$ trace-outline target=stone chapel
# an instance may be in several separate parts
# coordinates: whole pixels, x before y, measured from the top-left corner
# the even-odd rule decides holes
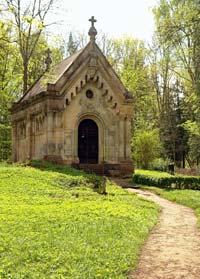
[[[97,21],[93,17],[88,21],[92,22],[89,31],[90,42],[84,48],[49,69],[42,75],[22,97],[18,102],[14,103],[11,109],[12,119],[12,161],[41,160],[45,160],[68,165],[81,169],[92,171],[110,176],[123,176],[132,174],[133,170],[130,142],[131,140],[131,125],[133,110],[133,101],[132,97],[119,78],[96,43],[95,41],[97,33],[94,23]],[[49,66],[52,58],[48,57],[46,61]]]

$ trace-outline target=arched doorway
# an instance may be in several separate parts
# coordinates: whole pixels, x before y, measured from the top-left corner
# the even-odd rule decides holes
[[[80,122],[78,129],[78,155],[80,163],[84,164],[96,164],[98,163],[99,151],[98,153],[99,148],[98,133],[98,127],[94,120],[89,119],[85,119]]]

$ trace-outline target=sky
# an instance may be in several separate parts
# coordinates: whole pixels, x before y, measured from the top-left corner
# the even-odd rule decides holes
[[[151,38],[153,33],[154,27],[153,15],[150,9],[156,4],[157,0],[97,0],[99,1],[91,0],[61,0],[59,8],[59,14],[57,14],[57,19],[62,20],[59,26],[56,27],[56,32],[62,34],[67,34],[69,31],[88,32],[91,23],[87,20],[93,15],[97,20],[95,24],[97,31],[100,31],[106,34],[110,37],[118,38],[124,35],[129,35],[135,38],[142,39],[148,42]]]

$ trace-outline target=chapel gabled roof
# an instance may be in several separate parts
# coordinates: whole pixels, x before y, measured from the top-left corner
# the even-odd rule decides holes
[[[121,88],[122,96],[126,99],[132,99],[131,95],[125,87],[119,77],[110,64],[101,50],[95,42],[95,37],[97,33],[93,23],[97,21],[95,20],[93,16],[90,20],[92,25],[89,31],[90,41],[85,47],[74,54],[66,58],[57,64],[51,67],[50,71],[45,72],[43,75],[38,78],[38,79],[28,90],[17,103],[19,104],[30,99],[35,96],[39,95],[40,93],[48,91],[48,84],[56,85],[63,76],[70,72],[71,67],[76,64],[80,67],[80,60],[82,64],[82,62],[86,57],[90,56],[91,52],[96,52],[99,59],[102,59],[103,63],[106,67],[111,81],[113,77],[113,84],[118,85],[118,88]]]
[[[51,68],[50,72],[46,72],[41,76],[36,81],[28,90],[22,97],[19,101],[20,102],[21,102],[30,98],[33,96],[38,95],[38,94],[47,90],[47,83],[56,83],[57,81],[64,73],[73,63],[80,54],[84,49],[81,49],[81,50],[66,58],[60,62],[56,64]]]

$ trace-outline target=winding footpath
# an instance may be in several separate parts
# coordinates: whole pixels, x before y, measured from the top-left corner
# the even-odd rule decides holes
[[[200,229],[197,228],[197,219],[192,209],[186,207],[166,200],[151,192],[137,189],[128,189],[128,190],[137,194],[141,197],[155,202],[161,206],[161,211],[158,223],[151,232],[141,252],[138,268],[134,271],[130,273],[129,278],[133,279],[200,279]],[[132,186],[122,180],[115,180],[115,183],[127,188]]]

